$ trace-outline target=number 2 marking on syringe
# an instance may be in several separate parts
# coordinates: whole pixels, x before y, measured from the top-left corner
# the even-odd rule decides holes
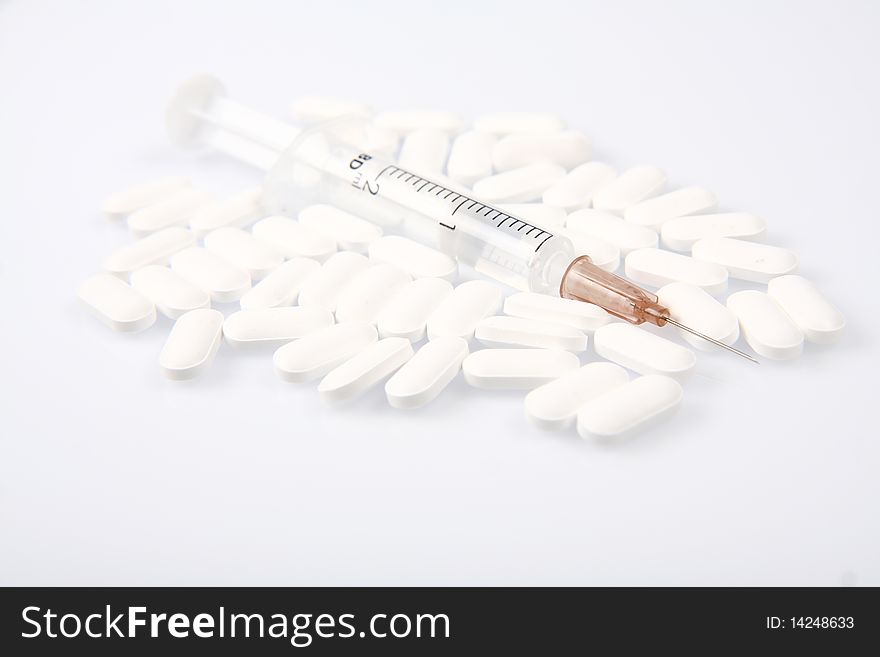
[[[432,194],[450,203],[454,208],[449,216],[454,217],[459,210],[466,211],[477,219],[491,223],[497,228],[509,233],[516,233],[535,242],[535,252],[554,235],[551,233],[453,190],[392,164],[384,167],[372,177],[361,168],[373,159],[370,155],[361,153],[350,161],[349,168],[356,172],[352,180],[352,186],[376,196],[380,190],[379,179],[383,176],[411,185],[415,192],[421,194]],[[456,230],[456,224],[451,225],[438,220],[440,225],[450,230]]]

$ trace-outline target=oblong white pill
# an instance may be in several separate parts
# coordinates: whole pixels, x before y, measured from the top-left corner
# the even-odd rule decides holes
[[[620,249],[616,246],[588,234],[569,228],[565,228],[554,231],[568,238],[572,243],[575,255],[588,255],[593,263],[601,268],[611,272],[616,271],[620,264]]]
[[[554,322],[576,328],[585,331],[593,331],[609,322],[611,317],[605,310],[596,305],[571,299],[566,299],[538,293],[528,292],[520,292],[507,297],[504,303],[504,312],[510,316],[536,320]]]
[[[426,277],[452,279],[457,272],[457,264],[454,259],[442,252],[405,237],[393,235],[383,237],[372,242],[369,247],[369,257],[373,262],[389,264],[402,269],[415,278],[421,278]]]
[[[771,279],[768,285],[768,294],[779,304],[805,335],[806,339],[815,343],[826,344],[835,342],[841,337],[846,325],[845,319],[838,309],[833,306],[810,281],[800,276],[788,275]]]
[[[745,290],[733,294],[728,297],[726,305],[738,318],[743,337],[752,349],[758,354],[767,358],[777,360],[788,360],[796,358],[802,353],[804,334],[791,318],[774,299],[765,293],[754,290]]]
[[[346,401],[360,394],[389,376],[397,370],[413,356],[413,350],[410,341],[404,338],[389,337],[369,345],[362,351],[329,372],[319,383],[318,392],[326,400],[332,402]]]
[[[587,344],[587,336],[580,330],[570,326],[552,322],[508,316],[493,316],[482,319],[475,328],[475,338],[488,346],[516,346],[551,349],[560,349],[576,352],[585,351]]]
[[[447,132],[434,129],[420,129],[409,133],[404,139],[398,157],[398,164],[402,167],[409,170],[427,175],[440,174],[444,171],[450,146],[450,140]]]
[[[386,396],[391,407],[403,409],[420,407],[435,399],[455,377],[461,368],[461,363],[468,354],[468,344],[463,338],[445,337],[435,339],[423,345],[409,361],[389,379],[385,386]]]
[[[672,318],[706,335],[729,345],[733,344],[739,338],[739,324],[735,315],[725,306],[701,288],[687,283],[671,283],[660,288],[657,293],[660,303],[668,308]],[[721,348],[682,329],[678,330],[683,339],[694,347],[704,351],[715,351]]]
[[[540,162],[551,162],[569,170],[590,159],[591,140],[581,132],[569,130],[558,132],[539,132],[510,134],[498,140],[491,151],[494,169],[502,172]]]
[[[465,124],[461,116],[453,112],[440,110],[417,110],[384,111],[377,114],[375,118],[376,125],[401,133],[407,133],[421,129],[433,129],[451,133],[459,132]]]
[[[193,378],[209,367],[220,345],[223,321],[223,315],[219,311],[211,309],[196,309],[182,315],[173,326],[160,353],[159,360],[160,367],[167,378],[175,380],[184,380]]]
[[[238,300],[250,289],[251,283],[250,277],[247,272],[239,268],[217,255],[201,247],[191,247],[175,254],[171,259],[171,269],[210,294],[213,301],[218,302],[229,302]]]
[[[436,278],[422,278],[413,281],[400,289],[384,306],[378,317],[378,329],[381,337],[404,337],[414,342],[422,339],[425,335],[428,318],[445,299],[452,293],[453,287],[447,280]]]
[[[296,302],[299,293],[310,277],[316,274],[321,268],[320,264],[314,260],[305,258],[295,257],[283,263],[240,298],[241,309],[250,309],[267,308],[291,305]]]
[[[348,322],[331,326],[284,345],[274,353],[273,360],[276,372],[283,381],[300,382],[312,380],[324,376],[334,368],[375,342],[378,336],[374,326],[365,322]]]
[[[313,123],[347,115],[369,116],[372,112],[371,106],[365,103],[328,96],[318,95],[311,95],[298,98],[291,103],[291,115],[299,123]]]
[[[227,199],[214,201],[203,206],[197,210],[190,220],[190,228],[200,237],[216,229],[224,227],[232,227],[243,228],[251,224],[263,214],[262,201],[262,188],[255,188],[244,191]]]
[[[701,187],[691,186],[674,191],[642,201],[625,209],[624,214],[625,221],[649,228],[659,232],[665,222],[671,219],[701,212],[713,209],[717,204],[717,199],[713,193]]]
[[[133,272],[131,276],[131,285],[151,301],[162,314],[171,319],[176,319],[191,310],[210,307],[210,295],[205,291],[169,268],[158,265],[149,265]]]
[[[264,242],[259,241],[250,233],[236,227],[223,227],[215,230],[205,236],[204,241],[205,248],[238,267],[248,272],[253,280],[258,280],[264,277],[281,264],[284,259],[282,255]]]
[[[726,268],[731,277],[754,282],[767,283],[772,278],[791,273],[797,269],[798,259],[794,253],[780,247],[729,238],[704,238],[693,244],[692,255],[697,260],[716,264]]]
[[[473,337],[476,325],[483,318],[497,312],[501,305],[502,293],[500,287],[485,281],[476,280],[463,283],[455,288],[428,318],[427,333],[429,340],[441,337],[457,337],[467,339]]]
[[[484,114],[475,119],[474,124],[475,130],[496,135],[504,135],[514,133],[554,132],[564,130],[565,124],[559,115],[543,112],[520,112],[503,112]]]
[[[185,226],[199,209],[213,201],[213,196],[202,190],[184,188],[161,201],[130,214],[127,219],[127,224],[129,228],[136,236],[141,237],[172,226]]]
[[[627,170],[602,188],[596,191],[592,198],[592,204],[594,208],[618,213],[622,213],[629,207],[655,195],[666,185],[667,177],[664,171],[656,166],[640,165]]]
[[[111,218],[117,219],[164,200],[178,192],[189,187],[190,183],[188,179],[183,177],[170,177],[158,180],[136,185],[112,194],[105,198],[101,205],[101,210]]]
[[[753,214],[742,212],[732,213],[703,214],[679,217],[668,220],[663,224],[661,232],[662,243],[668,248],[679,251],[689,252],[695,242],[701,239],[711,237],[732,237],[744,239],[757,239],[765,233],[766,225],[763,219]]]
[[[679,378],[686,376],[696,365],[696,357],[693,351],[634,325],[619,322],[615,322],[597,329],[594,335],[594,348],[597,354],[604,358],[641,374],[662,374]]]
[[[683,395],[681,385],[675,380],[665,376],[650,375],[640,377],[614,388],[590,401],[579,410],[577,420],[577,431],[582,438],[623,436],[631,433],[637,429],[644,429],[672,413],[680,405]]]
[[[719,294],[725,291],[727,286],[728,274],[725,268],[717,264],[693,258],[680,254],[653,248],[648,249],[640,249],[630,252],[625,258],[625,272],[627,276],[637,282],[647,285],[658,287],[674,282],[683,282],[693,284],[712,294]]]
[[[629,223],[620,217],[605,211],[592,209],[580,209],[569,214],[566,221],[566,227],[572,230],[598,239],[617,247],[623,256],[637,249],[657,247],[658,242],[658,234],[653,230]]]
[[[106,258],[103,264],[104,269],[109,272],[121,276],[126,276],[135,270],[149,265],[166,263],[173,254],[181,250],[195,245],[195,236],[187,229],[180,227],[171,227],[154,233],[117,249]]]
[[[472,386],[487,389],[531,389],[557,378],[572,370],[577,369],[580,364],[577,356],[567,351],[552,349],[484,349],[472,353],[465,358],[462,365],[465,380]]]
[[[526,202],[539,199],[543,192],[565,175],[565,169],[557,164],[546,162],[537,163],[509,170],[477,181],[473,186],[474,195],[486,201],[515,202]]]
[[[98,274],[85,280],[78,288],[77,295],[94,316],[111,329],[123,332],[136,332],[148,328],[156,321],[156,310],[154,304],[145,296],[115,276],[108,274]]]
[[[515,217],[523,219],[530,223],[538,225],[543,228],[558,228],[564,226],[567,218],[567,212],[562,208],[540,203],[507,203],[498,205],[499,209]]]
[[[489,176],[493,173],[491,151],[496,139],[493,135],[475,131],[468,131],[455,138],[450,151],[447,163],[447,175],[453,180],[468,186],[481,179]]]
[[[326,309],[331,312],[335,312],[339,294],[344,287],[355,277],[370,266],[369,260],[363,255],[348,251],[344,251],[332,255],[303,285],[299,293],[298,303],[302,306],[318,306]]]
[[[412,280],[406,272],[396,266],[385,264],[376,264],[358,273],[341,291],[337,297],[335,315],[338,322],[361,321],[376,323],[383,308],[395,294]]]
[[[334,321],[332,314],[324,309],[313,307],[273,307],[238,311],[229,315],[223,323],[223,334],[228,344],[235,346],[254,346],[269,345],[277,347],[332,325]]]
[[[271,216],[258,221],[252,228],[253,235],[258,240],[265,243],[286,257],[305,257],[314,259],[322,262],[331,256],[337,249],[336,242],[323,234],[305,226],[294,220],[283,216]]]
[[[617,171],[610,165],[600,162],[587,162],[574,168],[563,178],[546,190],[542,197],[543,202],[548,205],[561,207],[569,211],[590,206],[593,196],[598,190],[607,185],[617,176]]]
[[[315,204],[302,209],[298,216],[299,223],[309,229],[322,234],[336,243],[342,249],[365,253],[370,243],[381,237],[383,232],[381,227],[375,224],[333,206],[325,204]]]
[[[526,395],[524,402],[526,417],[535,425],[544,430],[561,430],[571,425],[577,417],[578,410],[586,403],[610,390],[627,382],[630,378],[625,369],[616,364],[604,362],[593,362],[565,374],[559,378],[534,389]]]

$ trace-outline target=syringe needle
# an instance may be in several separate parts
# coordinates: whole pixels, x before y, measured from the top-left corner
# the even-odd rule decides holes
[[[727,350],[732,352],[757,364],[761,364],[758,360],[744,352],[711,337],[703,334],[665,315],[664,319],[669,323],[677,327]]]

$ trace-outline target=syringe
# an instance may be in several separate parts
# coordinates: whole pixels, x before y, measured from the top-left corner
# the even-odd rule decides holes
[[[181,146],[209,146],[268,171],[264,184],[264,203],[270,212],[295,216],[299,209],[315,202],[329,203],[439,249],[478,272],[517,288],[591,303],[632,324],[650,323],[660,327],[670,324],[757,363],[752,356],[676,321],[654,294],[594,265],[588,256],[575,257],[574,248],[569,239],[482,202],[452,183],[402,168],[380,152],[370,152],[371,128],[365,117],[343,117],[302,130],[230,100],[218,79],[201,75],[183,84],[174,95],[165,116],[170,137]]]

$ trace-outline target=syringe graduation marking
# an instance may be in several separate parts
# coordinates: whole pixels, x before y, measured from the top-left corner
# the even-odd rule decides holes
[[[454,216],[462,207],[468,204],[465,209],[471,211],[475,214],[495,223],[497,228],[503,228],[509,220],[510,224],[506,228],[521,233],[527,228],[524,235],[536,240],[541,240],[535,248],[536,252],[548,240],[552,237],[552,234],[537,226],[528,223],[469,197],[394,165],[388,165],[374,177],[377,182],[384,174],[412,185],[417,192],[431,193],[446,200],[455,205],[450,216]],[[455,226],[454,227],[440,221],[440,225],[455,231]]]

